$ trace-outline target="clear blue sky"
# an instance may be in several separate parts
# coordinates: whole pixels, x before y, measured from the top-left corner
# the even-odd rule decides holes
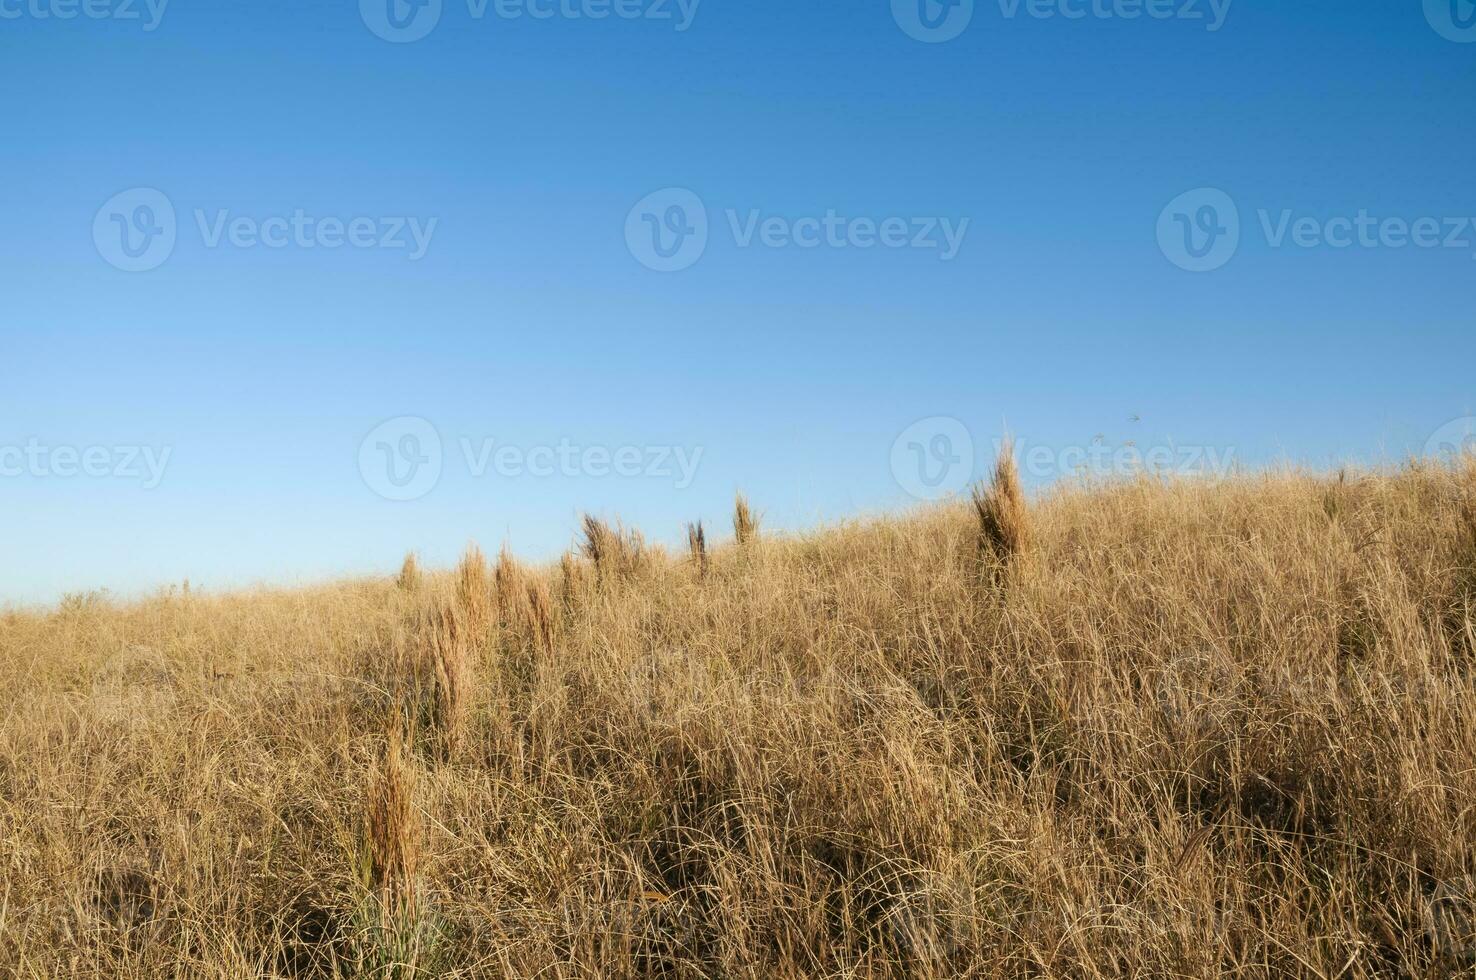
[[[1476,226],[1476,124],[1476,8],[1467,0],[1238,0],[1217,13],[1209,1],[987,0],[947,9],[930,0],[809,3],[708,0],[440,0],[439,4],[178,0],[0,0],[0,80],[6,90],[0,296],[0,601],[37,602],[95,586],[129,594],[185,578],[209,588],[391,570],[407,548],[448,564],[471,538],[539,558],[558,554],[587,508],[674,542],[688,518],[726,526],[732,492],[745,489],[773,527],[792,527],[911,503],[907,459],[982,475],[1003,426],[1057,462],[1085,446],[1210,447],[1246,464],[1397,458],[1476,409]],[[690,191],[707,215],[706,249],[685,269],[655,272],[640,236],[668,227],[670,195],[633,214],[641,199],[671,187]],[[398,422],[360,445],[383,421],[426,418],[442,445],[440,476],[410,501],[385,500],[372,463],[431,458],[417,434]],[[826,218],[904,221],[908,243],[933,218],[968,224],[957,249],[861,246],[876,229],[844,224],[843,248],[814,232]],[[690,484],[652,452],[622,476],[581,455],[571,469],[551,460],[559,446],[702,451]],[[1361,211],[1372,221],[1435,219],[1454,248],[1414,247],[1387,226],[1334,248]],[[1204,214],[1204,187],[1238,209],[1239,239],[1227,261],[1204,272],[1175,244],[1232,243],[1224,214]],[[136,189],[158,192],[173,212],[173,247],[153,269],[128,272],[121,234],[142,249],[168,218]],[[544,471],[472,464],[489,438]],[[362,242],[403,239],[410,247],[327,247],[358,217]],[[169,456],[154,487],[141,450]],[[397,220],[408,218],[428,236],[422,255]]]

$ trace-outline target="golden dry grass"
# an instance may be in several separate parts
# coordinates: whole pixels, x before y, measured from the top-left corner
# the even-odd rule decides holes
[[[417,590],[421,587],[423,578],[416,554],[412,552],[407,554],[403,561],[401,569],[396,581],[400,588],[412,592]]]
[[[703,521],[687,524],[687,534],[689,558],[696,569],[699,576],[705,577],[709,567],[709,558]]]
[[[1217,483],[1145,481],[1052,493],[1029,505],[1030,561],[1010,565],[1008,589],[980,589],[979,515],[965,502],[794,537],[771,535],[709,550],[707,575],[594,521],[583,560],[568,555],[558,569],[519,568],[518,619],[488,614],[495,591],[478,552],[456,572],[425,572],[419,589],[401,589],[392,576],[308,591],[161,596],[121,606],[98,600],[0,616],[0,976],[808,977],[1449,976],[1476,964],[1476,628],[1476,473],[1416,464],[1395,473],[1324,478],[1288,473]]]
[[[975,488],[972,499],[979,527],[979,548],[986,565],[996,569],[1007,565],[1029,549],[1031,541],[1029,512],[1024,491],[1019,479],[1012,443],[1006,439],[1001,449],[989,487]]]
[[[736,496],[733,521],[736,544],[741,547],[750,543],[756,536],[758,531],[759,519],[752,511],[746,497],[740,493]]]

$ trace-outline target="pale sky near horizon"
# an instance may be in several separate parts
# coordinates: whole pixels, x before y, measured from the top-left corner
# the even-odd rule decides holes
[[[801,4],[679,0],[445,0],[227,4],[180,0],[0,0],[6,217],[0,236],[0,604],[50,602],[66,592],[104,587],[128,596],[187,578],[206,589],[393,571],[406,550],[449,565],[470,539],[546,559],[568,546],[586,509],[675,543],[687,519],[726,529],[734,490],[744,490],[776,529],[910,505],[982,477],[1007,426],[1032,485],[1136,464],[1199,475],[1237,464],[1376,462],[1458,445],[1476,426],[1476,125],[1476,5],[1469,0],[974,0]]]

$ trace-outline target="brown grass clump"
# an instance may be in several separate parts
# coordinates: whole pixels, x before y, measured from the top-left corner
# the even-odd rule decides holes
[[[1030,514],[1014,458],[1012,443],[1006,439],[999,453],[991,483],[987,490],[976,486],[972,500],[978,523],[979,552],[991,563],[1008,563],[1028,550],[1031,538]]]
[[[414,778],[411,762],[405,757],[399,725],[392,725],[389,730],[383,759],[371,779],[366,796],[368,862],[370,886],[379,894],[385,910],[409,911],[415,907],[417,895],[417,877],[420,855],[420,830],[413,802]]]
[[[591,515],[586,515],[583,520],[584,538],[582,553],[592,562],[598,582],[609,582],[635,575],[648,567],[650,558],[640,533],[617,526],[612,528],[609,524]]]
[[[690,559],[696,567],[700,577],[706,577],[709,566],[709,559],[704,528],[700,520],[695,523],[688,523],[687,528],[688,547]]]
[[[458,607],[444,603],[429,616],[425,630],[433,682],[433,729],[442,757],[451,758],[457,754],[463,744],[471,681],[471,660],[464,628],[461,623]]]
[[[401,590],[408,592],[417,592],[421,587],[423,578],[416,554],[410,551],[405,557],[400,571],[396,579],[396,583]]]
[[[526,572],[504,543],[494,570],[494,581],[499,621],[505,626],[516,628],[526,620],[527,578]]]
[[[566,612],[571,612],[586,587],[586,577],[583,566],[569,551],[561,555],[559,580],[561,602]]]
[[[527,624],[479,647],[466,624],[461,571],[430,572],[410,596],[385,576],[312,589],[87,601],[0,617],[0,977],[616,977],[914,978],[995,977],[1454,977],[1476,970],[1476,609],[1467,471],[1429,464],[1346,478],[1286,471],[1214,481],[1151,479],[1058,488],[1031,500],[1027,536],[996,515],[989,554],[1010,554],[1010,587],[979,598],[980,511],[964,501],[762,542],[762,561],[727,561],[734,546],[713,547],[708,578],[650,548],[633,575],[620,542],[558,570],[523,566]],[[1001,476],[982,497],[999,516],[1021,499]],[[385,729],[396,674],[419,698]],[[557,605],[554,588],[579,595],[572,612]]]
[[[733,523],[736,541],[740,547],[746,546],[756,538],[759,525],[759,519],[752,511],[744,495],[740,494],[736,495]]]
[[[597,575],[604,576],[616,562],[619,549],[618,536],[605,522],[591,515],[586,515],[583,519],[584,539],[582,546],[583,555],[593,563]]]
[[[492,612],[492,594],[489,587],[487,564],[484,554],[476,544],[471,543],[456,570],[456,594],[466,619],[466,626],[479,633],[490,623]]]
[[[1476,565],[1476,454],[1466,456],[1462,469],[1464,488],[1461,506],[1462,521],[1468,553],[1473,564]]]
[[[546,654],[551,654],[554,648],[557,626],[556,612],[548,586],[544,581],[529,584],[527,594],[527,606],[531,636],[537,651]]]

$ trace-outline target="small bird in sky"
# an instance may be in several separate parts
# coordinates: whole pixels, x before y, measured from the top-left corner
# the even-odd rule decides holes
[[[1136,423],[1141,421],[1141,416],[1135,412],[1134,414],[1130,415],[1128,421]]]

